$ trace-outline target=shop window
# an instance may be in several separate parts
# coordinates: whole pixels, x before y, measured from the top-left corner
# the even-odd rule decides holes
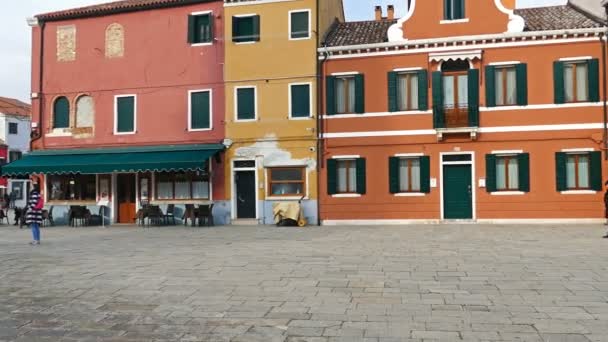
[[[301,196],[305,194],[306,178],[306,172],[304,167],[297,167],[293,168],[287,167],[282,168],[269,168],[269,187],[271,196]]]
[[[96,175],[49,175],[47,181],[47,195],[49,200],[54,201],[96,201]]]
[[[156,173],[156,199],[161,200],[206,200],[210,199],[210,191],[209,176],[208,172],[199,171],[195,172],[166,172]]]

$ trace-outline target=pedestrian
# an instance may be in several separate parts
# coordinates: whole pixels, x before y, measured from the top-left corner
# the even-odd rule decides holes
[[[42,210],[44,203],[42,197],[40,193],[40,188],[37,182],[33,182],[33,188],[30,192],[28,199],[26,218],[26,224],[30,226],[33,236],[33,241],[29,244],[34,245],[40,245],[40,226],[42,223]]]
[[[12,209],[13,209],[15,205],[16,195],[15,190],[13,190],[10,192],[9,199],[9,208]]]
[[[4,206],[5,209],[8,210],[10,206],[10,198],[9,194],[5,192],[3,196]]]

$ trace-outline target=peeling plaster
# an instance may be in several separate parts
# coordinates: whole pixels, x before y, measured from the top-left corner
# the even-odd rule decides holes
[[[256,159],[263,158],[262,164],[264,167],[289,166],[306,166],[309,171],[315,170],[317,164],[315,158],[293,159],[290,151],[280,148],[278,141],[259,141],[249,146],[240,147],[235,150],[235,157],[240,158]],[[265,140],[273,140],[277,138],[275,135],[268,135],[263,138]]]

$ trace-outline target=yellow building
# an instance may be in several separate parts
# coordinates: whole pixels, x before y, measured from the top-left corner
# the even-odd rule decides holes
[[[317,173],[317,48],[324,34],[335,20],[344,21],[343,0],[258,0],[251,1],[225,0],[224,9],[225,34],[226,132],[228,149],[225,166],[226,191],[232,223],[273,224],[272,205],[278,201],[296,201],[303,198],[304,217],[312,224],[316,224],[318,215]]]

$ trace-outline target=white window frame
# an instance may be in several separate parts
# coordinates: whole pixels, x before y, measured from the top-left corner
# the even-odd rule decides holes
[[[249,85],[245,86],[234,86],[234,118],[235,122],[254,122],[258,120],[258,93],[256,85]],[[252,88],[254,89],[254,111],[255,111],[253,119],[238,119],[238,89],[250,89]]]
[[[288,23],[289,33],[288,33],[290,41],[307,40],[311,39],[312,35],[311,28],[312,30],[312,17],[311,13],[312,13],[311,9],[301,9],[297,10],[292,10],[288,12]],[[309,13],[308,14],[308,32],[307,37],[295,38],[292,37],[292,14],[297,13],[303,13],[305,12]]]
[[[401,159],[414,159],[416,158],[420,160],[426,155],[423,153],[397,153],[392,156]],[[420,191],[416,192],[398,192],[392,195],[395,197],[422,197],[427,195],[427,194]],[[399,185],[400,187],[401,177],[401,173],[398,173],[399,180]],[[420,184],[420,188],[422,188],[422,184]]]
[[[265,166],[264,172],[265,182],[266,199],[270,201],[293,200],[306,200],[310,199],[309,194],[309,177],[308,166],[301,164],[288,164],[284,165],[279,165]],[[271,177],[270,172],[273,169],[277,169],[279,168],[302,168],[305,174],[304,181],[305,181],[304,188],[304,194],[301,196],[277,196],[272,194],[270,185],[271,181]]]
[[[114,100],[114,135],[132,135],[137,133],[137,94],[124,94],[122,95],[115,95]],[[119,98],[126,98],[128,97],[133,97],[134,101],[133,130],[132,132],[118,132],[118,106],[117,108]]]
[[[206,89],[202,89],[190,90],[188,92],[188,131],[191,132],[205,131],[209,131],[213,130],[213,90],[210,88]],[[192,93],[202,93],[207,91],[209,94],[209,128],[192,128]]]
[[[308,120],[314,117],[313,112],[313,91],[312,86],[313,86],[312,82],[302,82],[298,83],[288,83],[288,90],[289,96],[288,94],[289,120]],[[292,98],[292,87],[301,85],[309,85],[309,100],[310,104],[309,109],[309,116],[305,117],[293,117]]]
[[[334,156],[330,159],[336,160],[336,164],[337,163],[341,161],[353,161],[355,164],[355,171],[357,167],[356,163],[357,159],[359,159],[362,157],[359,155],[336,155],[338,156]],[[337,193],[332,195],[330,195],[334,198],[353,198],[362,197],[363,195],[359,193]],[[357,178],[355,179],[356,185],[358,185],[358,180]],[[336,181],[338,181],[338,176],[336,173]]]
[[[213,19],[214,18],[212,9],[207,11],[202,11],[189,13],[192,16],[211,15],[211,19]],[[209,46],[214,44],[215,38],[213,35],[211,38],[211,42],[199,43],[192,43],[189,45],[195,47],[198,46]],[[211,20],[210,24],[212,28],[212,33],[214,33],[213,26],[214,28],[214,22],[212,21]]]
[[[241,42],[236,42],[232,41],[234,37],[234,32],[232,31],[232,35],[230,38],[232,42],[236,45],[240,45],[255,44],[260,42],[255,40],[251,41]],[[251,13],[247,14],[234,15],[231,17],[238,18],[245,18],[258,16],[260,14],[254,13]],[[261,31],[260,29],[259,35],[261,41]],[[231,25],[231,31],[232,29],[233,31],[233,27]]]

